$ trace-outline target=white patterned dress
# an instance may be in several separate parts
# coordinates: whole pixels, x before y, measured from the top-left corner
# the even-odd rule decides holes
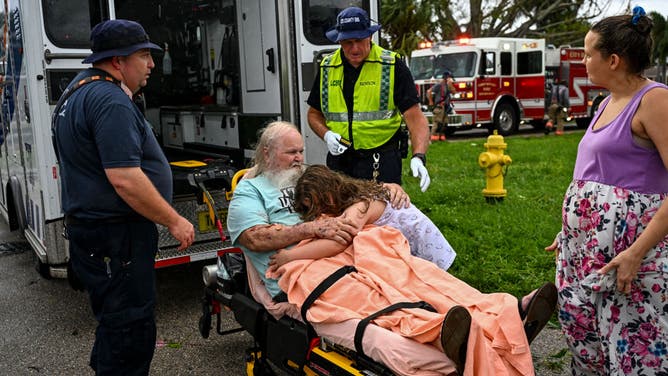
[[[388,202],[382,215],[374,224],[379,226],[386,225],[396,228],[406,237],[409,243],[410,249],[412,255],[426,260],[436,264],[439,268],[446,270],[451,266],[456,256],[455,252],[436,225],[423,213],[412,204],[407,208],[394,209]]]

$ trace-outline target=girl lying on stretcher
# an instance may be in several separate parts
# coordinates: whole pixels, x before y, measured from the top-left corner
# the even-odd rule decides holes
[[[302,242],[294,248],[279,251],[271,259],[267,277],[279,278],[278,284],[287,295],[289,302],[297,305],[299,309],[323,280],[344,266],[354,266],[354,272],[345,274],[319,296],[308,308],[306,316],[308,322],[321,324],[338,323],[353,319],[363,319],[389,306],[402,302],[427,302],[427,309],[401,308],[376,317],[372,323],[423,344],[430,344],[442,351],[455,363],[456,371],[451,374],[476,375],[534,375],[529,345],[550,318],[556,304],[556,288],[550,282],[523,298],[519,306],[516,298],[506,293],[484,294],[452,276],[433,263],[411,255],[411,251],[417,254],[427,254],[427,259],[441,259],[440,254],[451,254],[454,258],[454,252],[431,221],[415,207],[397,210],[386,204],[387,197],[377,183],[352,179],[334,172],[323,166],[310,166],[302,175],[295,188],[294,207],[306,221],[325,215],[337,216],[344,213],[372,225],[359,232],[349,247],[323,239]]]
[[[298,180],[295,189],[294,209],[299,213],[304,221],[313,221],[322,215],[339,216],[345,212],[361,225],[372,224],[380,226],[387,225],[398,229],[408,240],[411,254],[436,264],[441,269],[446,270],[451,266],[456,256],[456,253],[438,228],[428,217],[412,204],[407,207],[396,208],[388,204],[390,194],[384,185],[368,180],[353,179],[347,176],[333,171],[323,165],[308,166]],[[280,265],[297,258],[317,258],[328,257],[328,254],[304,255],[304,250],[296,253],[284,252],[277,256],[276,262]]]

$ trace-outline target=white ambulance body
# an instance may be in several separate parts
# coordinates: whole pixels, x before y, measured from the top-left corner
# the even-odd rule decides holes
[[[207,215],[196,188],[188,184],[186,176],[193,171],[215,174],[213,194],[224,223],[226,207],[225,190],[216,184],[230,179],[235,170],[245,167],[252,156],[258,130],[272,120],[285,120],[298,124],[305,138],[306,160],[310,163],[324,163],[326,146],[309,128],[306,121],[307,99],[320,57],[338,47],[325,38],[324,31],[335,23],[338,12],[347,6],[354,5],[367,9],[373,19],[378,19],[378,2],[373,0],[342,1],[292,0],[164,0],[149,1],[129,0],[5,0],[0,6],[4,28],[1,62],[2,71],[2,143],[0,147],[0,211],[12,230],[22,231],[36,253],[38,269],[43,276],[65,277],[68,257],[67,243],[63,236],[63,214],[61,209],[59,171],[51,140],[50,121],[54,105],[71,79],[86,66],[80,62],[90,53],[90,28],[104,19],[123,18],[137,21],[143,25],[153,42],[169,49],[169,58],[162,52],[153,53],[156,66],[143,93],[145,113],[170,161],[190,160],[213,161],[202,167],[175,167],[175,188],[174,207],[196,227],[196,242],[187,251],[177,253],[175,241],[163,227],[156,268],[215,257],[232,244],[222,241]]]

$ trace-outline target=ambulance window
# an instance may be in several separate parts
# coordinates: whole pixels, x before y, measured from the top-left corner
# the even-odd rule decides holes
[[[69,0],[42,0],[42,5],[44,17],[44,25],[47,36],[54,45],[65,48],[90,48],[89,36],[91,28],[103,20],[103,8],[106,15],[106,1],[94,0],[85,1]]]
[[[303,31],[306,38],[309,42],[315,45],[329,45],[334,44],[325,37],[325,33],[328,29],[336,24],[336,18],[339,12],[344,9],[351,6],[355,6],[369,11],[369,0],[302,0],[303,18]]]
[[[528,74],[542,74],[543,70],[543,56],[542,51],[532,51],[528,52],[519,52],[517,55],[517,75]]]

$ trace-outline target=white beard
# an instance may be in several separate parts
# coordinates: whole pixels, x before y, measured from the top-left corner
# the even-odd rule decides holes
[[[269,181],[278,189],[291,188],[295,186],[299,178],[302,174],[306,166],[300,165],[298,166],[294,166],[290,168],[285,170],[275,171],[266,171],[264,174]]]

